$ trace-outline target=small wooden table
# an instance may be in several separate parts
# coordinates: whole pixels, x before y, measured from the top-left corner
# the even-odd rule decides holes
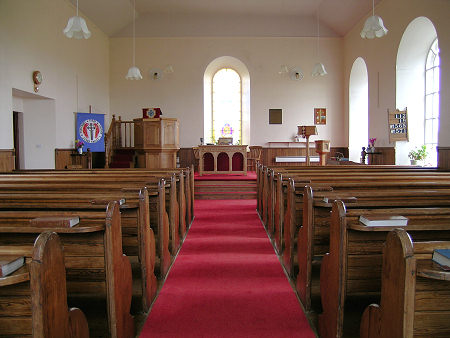
[[[198,145],[199,159],[199,174],[201,177],[204,173],[213,174],[240,174],[247,175],[247,145]],[[213,170],[205,170],[205,159],[207,163],[213,160]],[[242,165],[237,163],[242,160]]]

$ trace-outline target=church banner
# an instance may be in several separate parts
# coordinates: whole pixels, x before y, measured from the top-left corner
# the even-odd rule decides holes
[[[84,143],[83,147],[83,151],[85,151],[89,148],[91,152],[105,152],[104,137],[104,114],[84,113],[76,113],[76,138]]]

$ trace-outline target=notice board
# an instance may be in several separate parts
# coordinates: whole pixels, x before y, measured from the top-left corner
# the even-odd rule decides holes
[[[390,143],[398,141],[409,141],[408,132],[408,121],[407,108],[401,111],[397,109],[394,111],[388,111],[388,116],[389,138]]]

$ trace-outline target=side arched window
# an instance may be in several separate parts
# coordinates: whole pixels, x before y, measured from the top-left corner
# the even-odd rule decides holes
[[[439,117],[440,111],[439,101],[440,89],[440,63],[438,41],[436,38],[428,51],[425,68],[425,109],[424,124],[425,128],[424,132],[427,149],[429,153],[429,160],[435,167],[437,164],[437,152],[436,148],[438,144]]]

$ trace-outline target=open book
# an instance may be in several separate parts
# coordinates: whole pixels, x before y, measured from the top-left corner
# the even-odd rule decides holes
[[[25,259],[23,256],[17,257],[9,256],[11,257],[5,256],[0,256],[0,277],[4,277],[7,276],[15,271],[21,267],[25,264]]]
[[[408,220],[406,217],[398,215],[361,215],[359,219],[361,223],[365,224],[367,226],[406,226],[408,222]]]
[[[79,222],[79,217],[77,216],[49,216],[47,217],[41,217],[35,218],[30,220],[30,225],[32,226],[44,228],[51,227],[65,227],[67,228],[72,227],[78,224]]]

